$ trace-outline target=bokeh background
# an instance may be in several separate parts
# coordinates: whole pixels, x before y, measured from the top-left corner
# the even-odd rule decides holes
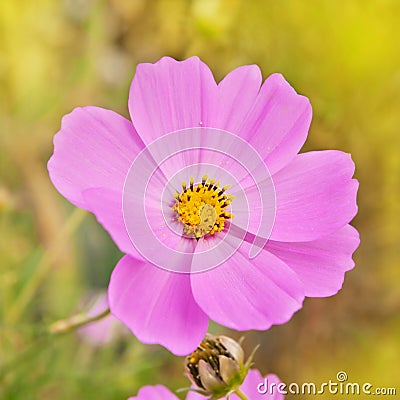
[[[143,346],[131,335],[125,335],[104,346],[95,346],[74,332],[56,336],[46,333],[50,323],[78,312],[90,292],[105,289],[113,267],[121,255],[111,240],[91,215],[70,205],[51,185],[45,166],[52,152],[52,137],[59,128],[61,117],[76,106],[95,105],[112,109],[126,116],[128,89],[138,63],[155,61],[165,54],[180,59],[197,54],[211,67],[217,80],[239,65],[257,63],[265,76],[280,71],[298,91],[311,99],[315,115],[305,150],[338,149],[351,153],[357,165],[356,176],[360,180],[359,213],[353,223],[360,231],[362,243],[355,255],[356,268],[347,274],[343,290],[333,298],[309,299],[289,323],[263,332],[248,332],[244,345],[247,352],[260,342],[255,364],[263,373],[276,372],[284,382],[323,382],[335,378],[338,371],[345,371],[352,382],[370,382],[376,387],[396,387],[400,396],[400,222],[400,95],[400,2],[395,0],[358,1],[166,0],[0,0],[0,219],[0,398],[8,400],[31,399],[125,399],[145,384],[165,383],[172,389],[188,386],[182,367],[183,359],[174,357],[159,346]],[[332,398],[327,394],[318,396],[286,396],[290,399]],[[227,332],[212,325],[213,332]],[[228,332],[237,339],[240,333]],[[359,395],[340,398],[365,398]]]

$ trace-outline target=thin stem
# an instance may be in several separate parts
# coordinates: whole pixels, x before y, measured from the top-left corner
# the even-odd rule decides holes
[[[51,269],[56,256],[57,256],[62,249],[66,240],[77,228],[87,214],[87,212],[77,207],[69,217],[66,224],[48,250],[43,253],[37,265],[36,270],[13,304],[10,308],[6,316],[6,319],[9,324],[13,324],[18,321],[25,308],[30,302],[42,281]]]
[[[239,388],[235,390],[235,394],[242,400],[249,400],[249,399]]]
[[[78,314],[66,319],[60,320],[50,325],[49,329],[50,333],[54,334],[58,334],[70,332],[83,326],[97,321],[104,318],[110,314],[110,309],[108,308],[95,316],[89,317],[84,314]]]

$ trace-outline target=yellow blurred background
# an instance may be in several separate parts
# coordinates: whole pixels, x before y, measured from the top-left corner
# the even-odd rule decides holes
[[[71,206],[52,186],[47,174],[46,163],[52,152],[52,137],[59,128],[61,117],[76,106],[95,105],[112,109],[126,116],[128,88],[138,62],[154,62],[166,54],[180,60],[196,54],[210,66],[217,80],[239,65],[258,63],[265,77],[274,72],[281,72],[297,91],[309,97],[313,106],[313,122],[305,150],[338,149],[352,153],[360,186],[358,199],[359,213],[354,222],[361,235],[361,245],[355,256],[356,268],[348,274],[342,291],[332,298],[307,300],[302,310],[288,323],[265,332],[246,333],[245,347],[248,353],[257,342],[262,345],[256,356],[256,366],[264,373],[275,372],[285,382],[322,382],[335,379],[337,371],[345,371],[352,382],[370,382],[375,387],[396,387],[400,396],[400,192],[400,2],[396,0],[303,1],[223,0],[0,0],[0,317],[0,399],[125,399],[145,384],[165,383],[173,390],[188,385],[182,373],[183,359],[174,357],[161,347],[141,345],[133,336],[125,337],[110,345],[98,349],[83,343],[75,333],[54,337],[46,333],[47,324],[75,313],[87,292],[106,288],[111,271],[121,254],[92,216]],[[316,396],[287,395],[288,399],[333,398],[327,394]],[[213,325],[214,332],[228,332]],[[365,398],[348,395],[340,398]],[[230,332],[235,339],[242,335]]]

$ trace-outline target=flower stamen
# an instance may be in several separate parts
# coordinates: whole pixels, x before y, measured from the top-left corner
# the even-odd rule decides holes
[[[190,179],[188,187],[186,182],[182,182],[182,192],[174,194],[176,201],[172,208],[177,214],[177,220],[183,224],[183,233],[189,236],[193,237],[197,240],[207,235],[212,235],[224,229],[226,220],[233,218],[233,215],[227,209],[234,197],[225,193],[229,188],[229,184],[221,188],[220,183],[213,179],[208,179],[207,175],[204,175],[200,183],[195,184],[193,176]]]

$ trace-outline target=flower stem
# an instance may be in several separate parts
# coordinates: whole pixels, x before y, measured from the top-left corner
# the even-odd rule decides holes
[[[247,396],[239,389],[239,388],[235,390],[235,394],[242,400],[249,400]]]
[[[61,320],[57,321],[50,325],[49,329],[50,333],[55,334],[60,334],[69,332],[88,324],[92,323],[101,319],[109,315],[111,310],[108,308],[95,316],[89,317],[84,314],[78,314],[66,319]]]

